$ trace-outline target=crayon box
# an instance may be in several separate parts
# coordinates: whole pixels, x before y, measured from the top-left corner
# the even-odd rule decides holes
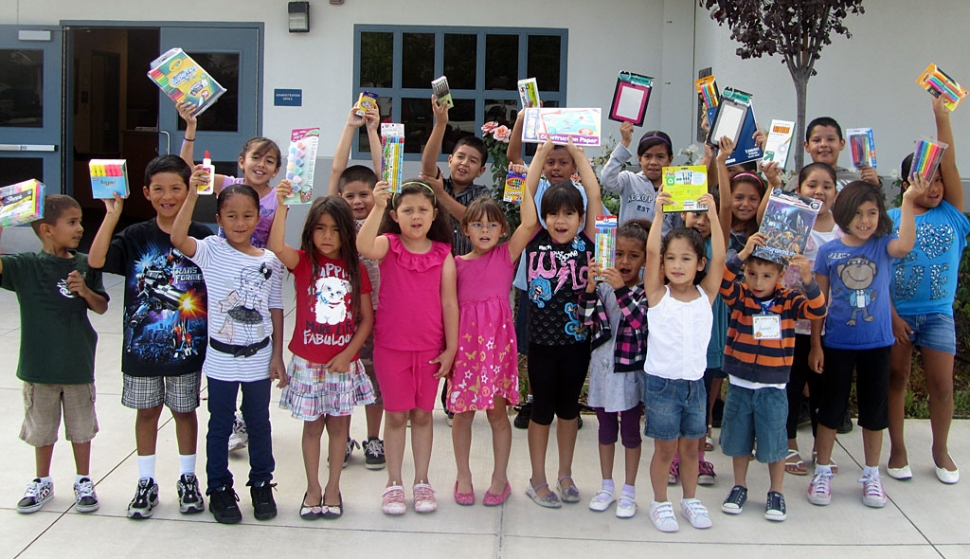
[[[150,63],[148,77],[153,81],[176,103],[186,101],[192,103],[195,108],[193,114],[197,116],[203,112],[214,103],[226,90],[217,82],[200,66],[180,48],[172,48]]]

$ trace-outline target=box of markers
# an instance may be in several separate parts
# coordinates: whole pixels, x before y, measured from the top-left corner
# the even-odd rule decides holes
[[[381,141],[383,146],[381,180],[388,183],[392,192],[400,193],[403,180],[404,148],[405,135],[404,124],[400,123],[381,123]]]
[[[193,115],[199,115],[212,105],[226,90],[197,63],[180,48],[172,48],[151,62],[148,77],[157,84],[159,88],[176,103],[186,101],[191,103],[194,107]]]
[[[595,223],[596,230],[595,237],[595,260],[600,269],[603,270],[615,266],[615,253],[617,226],[617,216],[597,216]]]
[[[88,162],[92,188],[92,198],[97,199],[112,199],[115,192],[123,198],[127,198],[130,192],[127,170],[127,161],[122,159],[93,159]]]
[[[0,226],[7,227],[26,224],[43,217],[45,184],[33,179],[0,188]]]
[[[864,167],[870,167],[875,168],[877,165],[875,144],[872,128],[855,128],[845,130],[848,146],[849,144],[853,164],[857,172]]]

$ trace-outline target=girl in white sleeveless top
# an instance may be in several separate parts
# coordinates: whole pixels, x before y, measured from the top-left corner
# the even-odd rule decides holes
[[[706,393],[703,382],[707,350],[713,318],[711,306],[720,286],[724,268],[725,244],[716,212],[710,211],[712,254],[709,274],[703,275],[706,264],[704,240],[696,230],[685,228],[674,229],[662,240],[661,227],[652,228],[648,237],[645,279],[644,285],[648,302],[648,349],[645,366],[646,378],[644,392],[647,422],[645,434],[656,442],[650,466],[650,475],[655,497],[650,512],[653,523],[660,531],[673,532],[679,529],[672,503],[667,498],[668,471],[677,451],[683,456],[697,456],[700,441],[706,434]],[[707,510],[696,496],[698,462],[689,460],[680,463],[683,492],[680,514],[696,528],[707,528],[712,525]],[[663,219],[663,206],[672,203],[670,193],[660,192],[656,205],[656,219]],[[698,201],[711,209],[715,208],[713,196],[706,194]]]

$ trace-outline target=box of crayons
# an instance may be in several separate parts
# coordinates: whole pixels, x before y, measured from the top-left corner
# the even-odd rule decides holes
[[[846,135],[850,149],[854,167],[857,171],[865,167],[870,167],[875,168],[877,164],[873,132],[871,128],[846,129]]]
[[[185,101],[189,102],[195,107],[193,113],[197,116],[203,112],[214,103],[226,90],[200,66],[180,48],[172,48],[151,62],[148,77],[157,84],[159,88],[176,103]]]
[[[950,111],[954,110],[967,96],[969,92],[936,66],[932,62],[923,73],[916,80],[919,85],[925,89],[935,97],[942,95],[945,97],[945,104]]]
[[[0,187],[0,226],[7,227],[26,224],[43,217],[43,203],[45,188],[44,184],[34,179],[30,179],[10,186]]]
[[[92,159],[89,163],[89,168],[92,186],[92,198],[97,199],[112,199],[115,192],[123,198],[127,198],[130,192],[126,160],[100,159]]]
[[[944,152],[949,146],[944,143],[921,138],[917,141],[912,163],[911,171],[911,175],[919,174],[926,182],[931,182],[941,161]]]
[[[615,253],[617,226],[617,216],[597,216],[595,223],[596,230],[595,237],[596,248],[595,257],[596,263],[599,267],[601,271],[615,266]],[[603,279],[598,276],[597,280]]]

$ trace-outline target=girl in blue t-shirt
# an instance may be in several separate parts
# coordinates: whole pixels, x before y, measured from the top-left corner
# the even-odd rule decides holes
[[[970,222],[964,214],[964,192],[956,165],[949,111],[941,99],[934,99],[938,139],[950,146],[944,152],[940,166],[925,192],[913,200],[918,241],[910,255],[895,261],[892,289],[894,307],[893,330],[896,340],[891,356],[889,399],[889,430],[891,449],[886,471],[891,477],[902,480],[912,478],[903,435],[905,396],[911,369],[913,347],[918,345],[929,392],[930,423],[933,435],[932,451],[937,477],[942,483],[953,484],[959,481],[959,471],[948,452],[947,441],[953,410],[953,367],[956,342],[953,308],[961,259],[970,231]],[[910,176],[913,155],[909,155],[902,163],[902,177]],[[889,212],[895,228],[899,228],[901,212],[895,208]]]
[[[892,223],[886,213],[882,196],[877,188],[862,181],[855,181],[846,186],[837,198],[832,211],[836,223],[846,235],[842,238],[830,241],[819,249],[815,265],[816,279],[822,292],[828,294],[829,313],[826,320],[822,359],[814,364],[816,372],[822,374],[822,396],[818,413],[819,422],[816,439],[817,461],[814,475],[808,490],[808,500],[815,505],[827,505],[831,502],[832,452],[838,427],[847,408],[854,369],[857,375],[856,391],[859,408],[859,424],[863,432],[866,465],[863,474],[863,504],[872,507],[883,507],[886,502],[878,467],[884,429],[888,426],[888,390],[890,353],[893,342],[889,289],[892,259],[904,256],[912,249],[916,238],[912,202],[926,190],[927,182],[915,177],[912,187],[904,193],[901,209],[901,224],[898,237],[891,235]]]

